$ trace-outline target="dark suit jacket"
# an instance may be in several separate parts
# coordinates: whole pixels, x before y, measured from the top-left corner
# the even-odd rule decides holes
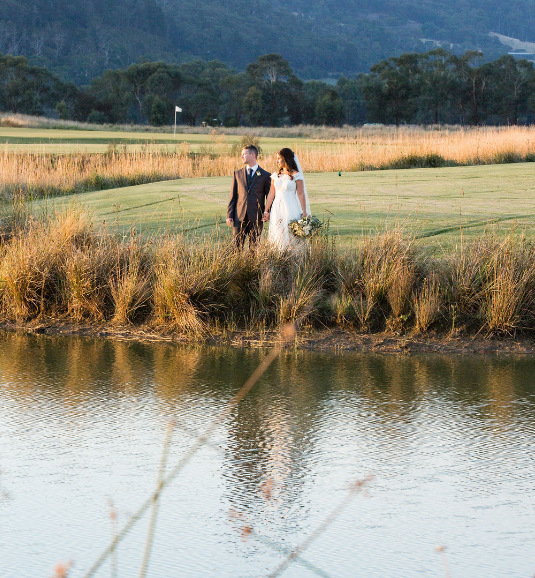
[[[269,173],[260,167],[256,170],[248,189],[247,182],[246,168],[244,167],[234,172],[233,181],[228,204],[227,214],[227,218],[233,218],[235,227],[248,216],[250,222],[259,222],[260,224],[265,207],[265,200],[269,192],[271,185],[271,177]]]

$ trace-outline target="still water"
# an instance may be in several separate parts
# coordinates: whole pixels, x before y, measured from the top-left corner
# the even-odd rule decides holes
[[[286,351],[273,364],[253,390],[227,418],[162,495],[148,577],[178,576],[235,578],[268,576],[283,558],[280,548],[292,549],[310,535],[345,497],[349,484],[370,474],[375,478],[305,552],[303,561],[291,564],[282,576],[381,577],[447,576],[446,564],[453,578],[527,577],[535,574],[535,476],[533,447],[535,434],[535,359],[531,357],[437,356],[395,357]],[[172,468],[256,367],[267,351],[197,348],[88,339],[0,334],[0,576],[5,577],[49,577],[58,561],[73,563],[69,577],[83,576],[111,540],[115,527],[121,528],[154,489],[168,422],[175,421],[167,468]],[[105,562],[97,576],[137,576],[149,521],[146,515],[124,539],[113,562]]]

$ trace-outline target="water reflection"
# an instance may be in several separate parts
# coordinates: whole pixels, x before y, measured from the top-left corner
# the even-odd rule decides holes
[[[150,568],[154,577],[176,568],[194,576],[210,575],[233,576],[263,575],[277,557],[266,546],[240,541],[239,527],[248,524],[279,543],[296,544],[336,504],[350,480],[375,472],[377,480],[371,497],[338,524],[309,555],[317,565],[329,568],[334,576],[354,576],[356,566],[369,577],[394,572],[408,577],[441,570],[433,548],[445,539],[457,555],[458,575],[519,576],[530,570],[527,551],[535,546],[531,531],[534,509],[530,499],[535,480],[531,450],[535,435],[535,360],[530,357],[490,357],[333,355],[291,351],[285,351],[214,435],[214,446],[202,450],[167,494],[157,541],[160,554]],[[191,443],[190,432],[202,432],[263,358],[265,351],[201,348],[92,339],[36,336],[0,333],[0,436],[4,450],[0,465],[14,498],[4,514],[6,528],[31,561],[32,574],[47,575],[51,570],[59,544],[73,554],[81,573],[105,542],[102,526],[109,496],[117,498],[126,517],[152,488],[166,423],[170,418],[179,422],[170,460],[175,462]],[[140,531],[124,548],[122,571],[134,573],[143,537]],[[44,502],[58,511],[53,523],[42,516]],[[199,560],[198,551],[210,548],[217,563]],[[1,551],[8,568],[17,568],[17,556]],[[288,573],[292,576],[310,575],[296,568]]]
[[[253,395],[255,406],[248,409],[257,412],[260,422],[269,414],[265,399],[272,405],[274,395],[290,404],[294,419],[302,418],[301,412],[317,411],[327,399],[350,392],[375,405],[377,410],[390,420],[407,420],[428,395],[438,395],[450,401],[470,406],[480,405],[483,416],[506,422],[512,417],[519,399],[533,397],[533,382],[530,371],[535,367],[535,362],[532,357],[424,356],[404,357],[348,354],[336,355],[292,351],[284,353],[266,377],[267,387],[257,388]],[[20,399],[38,392],[52,396],[61,396],[70,402],[83,402],[89,396],[102,391],[134,395],[154,384],[154,395],[171,403],[204,385],[211,394],[223,400],[249,375],[264,355],[263,351],[188,347],[162,343],[154,344],[72,337],[49,337],[11,333],[0,333],[0,376],[4,391]]]

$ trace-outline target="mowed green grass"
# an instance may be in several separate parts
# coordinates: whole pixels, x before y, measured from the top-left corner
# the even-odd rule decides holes
[[[313,214],[330,221],[330,230],[343,242],[386,227],[401,225],[412,232],[432,250],[450,247],[461,239],[470,239],[489,228],[505,233],[514,229],[535,240],[535,163],[518,164],[345,173],[326,173],[305,175]],[[111,224],[125,231],[132,228],[144,233],[188,231],[194,234],[213,233],[216,228],[227,234],[224,222],[231,183],[231,177],[185,179],[82,194],[45,201],[47,208],[76,205],[88,208],[96,222]]]
[[[193,152],[197,152],[203,147],[212,146],[214,138],[208,134],[197,134],[177,133],[176,137],[168,133],[74,130],[0,127],[0,150],[43,153],[66,153],[79,152],[98,153],[106,152],[110,144],[126,147],[128,151],[137,150],[148,145],[152,148],[163,150],[173,150],[178,143],[185,142],[189,143]],[[260,143],[264,153],[272,153],[284,147],[300,147],[319,148],[329,146],[330,141],[308,141],[304,139],[272,138],[262,136]],[[224,143],[230,145],[241,142],[241,136],[225,135]],[[224,133],[225,129],[221,127],[218,131]]]

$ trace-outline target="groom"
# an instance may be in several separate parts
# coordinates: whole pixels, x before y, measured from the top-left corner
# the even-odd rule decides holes
[[[233,237],[236,247],[241,250],[248,235],[249,239],[249,248],[255,248],[260,238],[263,225],[262,218],[265,206],[265,201],[271,186],[271,178],[270,173],[259,167],[257,162],[258,150],[254,145],[248,145],[242,149],[241,156],[244,168],[234,172],[233,181],[228,204],[226,224],[233,227]]]

